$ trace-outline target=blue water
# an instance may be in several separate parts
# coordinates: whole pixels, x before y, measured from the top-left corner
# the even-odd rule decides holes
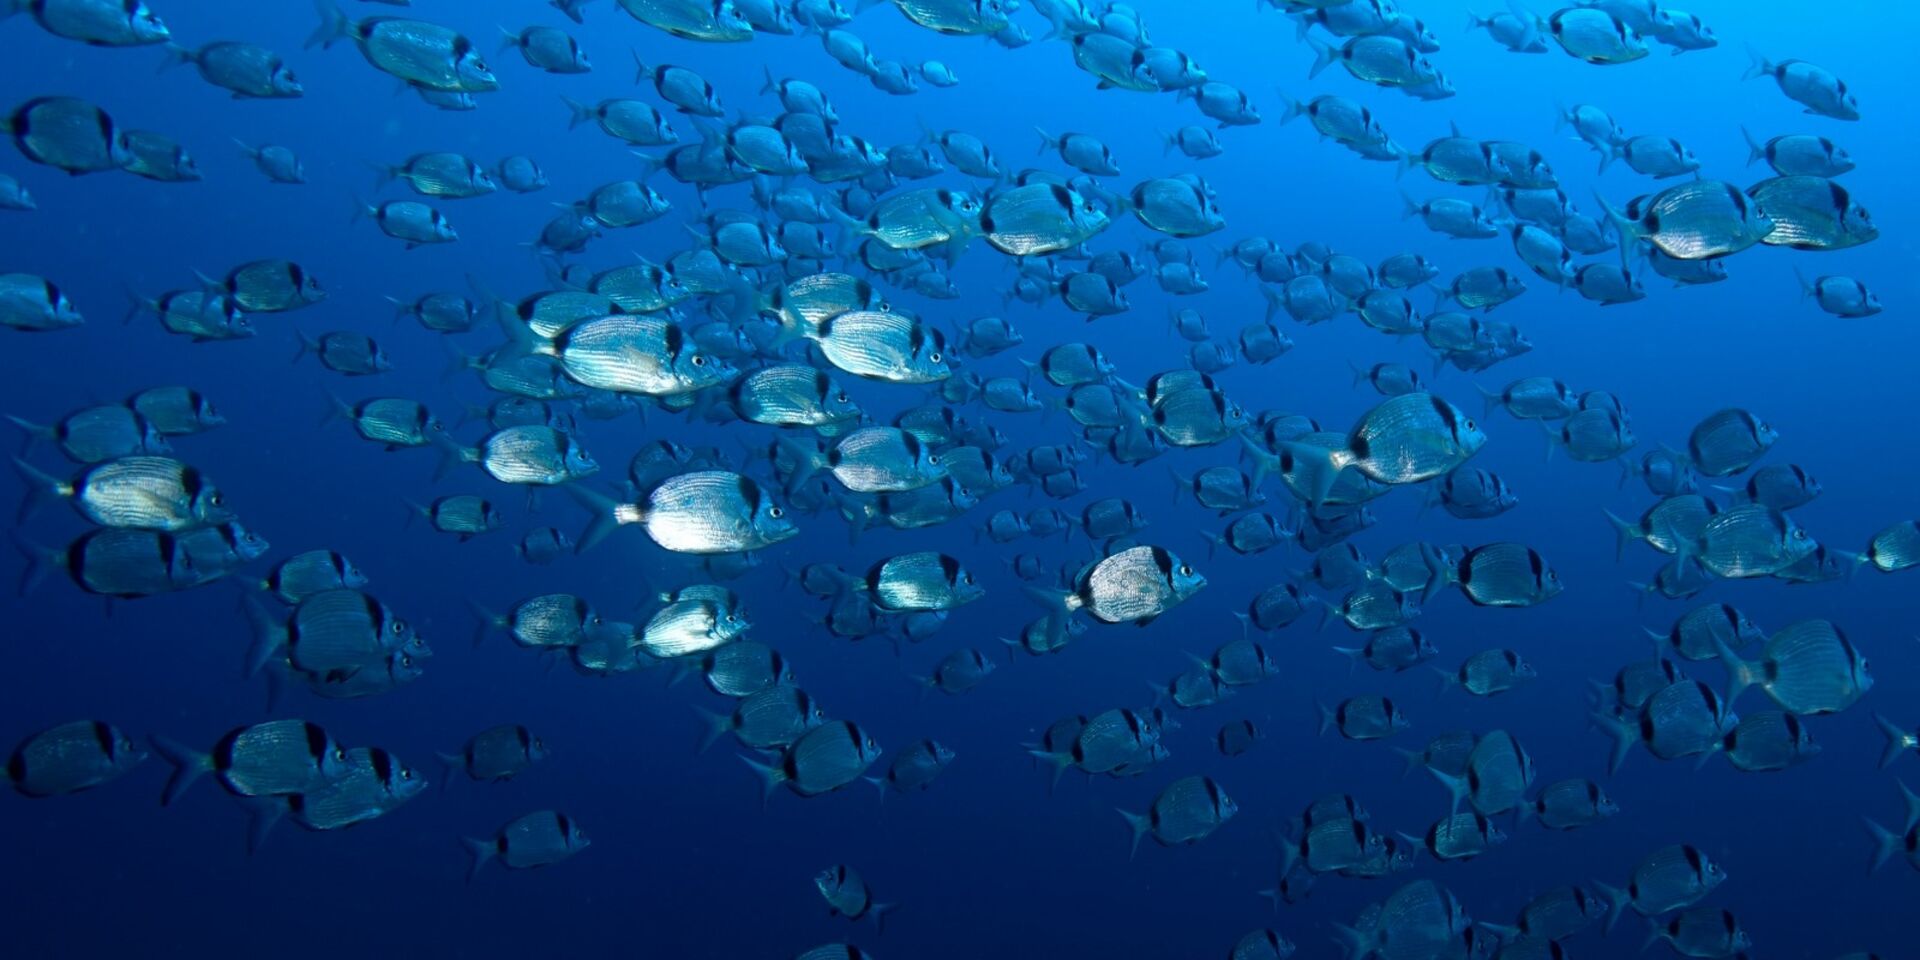
[[[1561,883],[1622,883],[1641,856],[1671,842],[1696,844],[1732,875],[1707,903],[1735,910],[1764,958],[1912,951],[1915,875],[1898,861],[1869,878],[1862,816],[1897,824],[1903,811],[1869,711],[1917,723],[1912,580],[1869,570],[1845,583],[1719,582],[1696,602],[1637,601],[1625,583],[1650,577],[1661,558],[1636,548],[1619,564],[1601,508],[1637,514],[1652,498],[1609,465],[1546,461],[1535,425],[1494,414],[1475,465],[1499,471],[1523,504],[1493,521],[1455,521],[1404,490],[1373,504],[1381,522],[1355,539],[1374,558],[1403,541],[1529,543],[1561,573],[1566,593],[1531,610],[1475,609],[1450,592],[1418,620],[1449,666],[1488,646],[1520,650],[1542,676],[1495,700],[1435,695],[1431,672],[1351,673],[1310,617],[1265,641],[1284,671],[1167,733],[1171,758],[1139,780],[1065,778],[1053,797],[1020,745],[1058,717],[1128,705],[1238,631],[1230,612],[1308,561],[1298,549],[1209,559],[1198,533],[1226,522],[1170,494],[1166,472],[1231,461],[1231,447],[1174,452],[1137,468],[1083,464],[1091,498],[1124,495],[1153,519],[1141,538],[1189,558],[1211,585],[1146,629],[1097,626],[1057,657],[1021,658],[963,697],[923,696],[909,678],[964,645],[993,653],[1037,612],[1000,559],[1020,549],[1079,559],[1086,540],[977,544],[970,528],[994,509],[1049,505],[1016,487],[949,527],[848,538],[837,516],[801,517],[802,532],[737,583],[757,626],[832,716],[857,721],[890,750],[933,736],[959,755],[929,792],[877,802],[865,784],[812,800],[781,792],[766,806],[731,742],[696,755],[697,707],[728,709],[696,681],[667,686],[670,668],[606,679],[578,676],[495,639],[471,649],[468,607],[564,589],[628,620],[651,591],[699,576],[628,529],[590,553],[531,568],[510,551],[524,529],[584,524],[582,511],[551,493],[531,513],[520,492],[466,469],[435,485],[430,451],[382,452],[337,424],[318,428],[328,394],[416,396],[450,417],[489,398],[470,376],[444,383],[441,337],[391,317],[385,298],[461,289],[468,273],[516,297],[545,285],[526,242],[562,203],[639,169],[625,147],[588,126],[568,133],[562,97],[654,96],[631,84],[627,49],[703,73],[731,109],[772,114],[760,68],[820,83],[851,131],[881,145],[912,142],[925,124],[979,134],[1011,170],[1035,164],[1033,126],[1098,135],[1122,163],[1115,187],[1190,170],[1213,184],[1229,228],[1195,245],[1212,292],[1188,299],[1224,338],[1264,311],[1256,284],[1210,258],[1207,243],[1259,234],[1289,248],[1313,239],[1369,260],[1422,251],[1448,276],[1477,264],[1522,269],[1504,240],[1447,241],[1400,217],[1400,195],[1478,197],[1317,142],[1305,122],[1282,126],[1276,90],[1358,97],[1400,142],[1416,147],[1448,129],[1535,145],[1586,213],[1653,188],[1624,167],[1596,178],[1590,151],[1554,131],[1555,101],[1601,104],[1631,132],[1673,135],[1695,151],[1707,176],[1753,183],[1739,129],[1831,135],[1861,162],[1842,182],[1872,210],[1883,237],[1842,253],[1750,249],[1729,260],[1729,282],[1681,291],[1652,276],[1646,301],[1603,309],[1542,284],[1493,315],[1522,328],[1537,349],[1482,374],[1442,373],[1434,390],[1477,413],[1474,388],[1540,374],[1624,398],[1643,452],[1725,405],[1758,411],[1783,437],[1764,462],[1806,464],[1828,491],[1794,516],[1824,544],[1856,551],[1882,526],[1917,515],[1914,428],[1910,41],[1920,14],[1897,4],[1694,1],[1720,48],[1608,68],[1502,51],[1452,2],[1405,0],[1439,35],[1458,98],[1430,104],[1364,86],[1335,67],[1311,82],[1290,21],[1240,2],[1138,2],[1156,43],[1178,47],[1259,103],[1265,123],[1220,132],[1228,153],[1206,162],[1163,156],[1158,133],[1201,118],[1171,96],[1097,90],[1056,41],[1016,50],[919,29],[883,4],[850,25],[882,57],[947,61],[963,85],[889,98],[827,58],[814,39],[767,36],[729,47],[673,39],[597,2],[580,28],[533,0],[421,0],[412,12],[493,45],[498,25],[561,25],[577,34],[597,65],[585,78],[540,75],[510,52],[491,58],[503,84],[471,114],[432,111],[344,46],[301,50],[314,21],[307,3],[175,0],[157,10],[183,42],[242,37],[285,54],[309,91],[298,102],[233,101],[186,69],[155,75],[158,51],[93,49],[43,33],[25,16],[0,23],[0,102],[59,92],[100,103],[123,125],[172,134],[198,158],[204,182],[162,185],[115,173],[71,179],[10,152],[0,162],[38,197],[39,213],[0,213],[0,267],[55,279],[90,320],[76,332],[0,336],[0,409],[39,421],[159,383],[191,383],[215,399],[231,423],[174,443],[275,547],[245,578],[302,549],[339,549],[438,650],[422,680],[390,695],[339,703],[292,691],[275,715],[314,719],[348,745],[382,745],[439,779],[433,757],[494,723],[526,723],[554,747],[554,758],[508,784],[451,783],[372,823],[329,835],[282,827],[251,857],[242,810],[205,785],[163,810],[159,759],[96,791],[51,800],[4,800],[7,939],[15,956],[556,956],[585,951],[678,958],[785,957],[843,939],[883,957],[1221,957],[1247,930],[1272,925],[1310,957],[1337,956],[1329,932],[1409,878],[1440,879],[1479,920],[1507,923],[1534,893]],[[1809,616],[1834,619],[1872,660],[1876,685],[1863,705],[1809,722],[1824,752],[1778,775],[1633,757],[1607,780],[1607,738],[1587,726],[1588,684],[1649,653],[1643,633],[1703,601],[1733,602],[1769,631]],[[104,607],[57,577],[4,607],[0,740],[80,717],[201,745],[266,714],[264,684],[240,678],[249,629],[229,585]],[[1414,724],[1393,742],[1413,749],[1443,729],[1511,730],[1534,756],[1541,782],[1592,776],[1624,807],[1614,819],[1565,835],[1522,823],[1488,856],[1377,881],[1324,878],[1310,899],[1274,915],[1254,891],[1273,885],[1272,828],[1330,790],[1359,797],[1378,828],[1424,832],[1446,796],[1382,745],[1316,737],[1316,705],[1361,693],[1393,695]],[[854,569],[917,548],[946,550],[980,574],[990,593],[921,645],[845,642],[808,623],[821,604],[781,585],[780,567],[827,559]],[[893,299],[935,321],[1001,314],[1020,327],[1026,345],[970,368],[1003,376],[1059,341],[1095,341],[1132,382],[1183,363],[1150,277],[1131,286],[1132,313],[1087,325],[1060,306],[1001,305],[1008,261],[978,242],[952,272],[962,300]],[[554,183],[543,193],[439,203],[463,239],[409,252],[348,215],[380,163],[428,150],[537,157]],[[329,286],[326,304],[260,322],[255,340],[197,345],[163,334],[150,316],[120,326],[127,289],[151,295],[263,256],[296,259]],[[1228,369],[1218,380],[1246,410],[1288,409],[1343,426],[1379,399],[1350,385],[1348,364],[1430,359],[1348,317],[1310,329],[1279,320],[1298,348],[1269,366]],[[1142,809],[1165,784],[1190,773],[1219,779],[1242,812],[1199,846],[1128,852],[1117,808]],[[548,806],[568,811],[595,839],[580,857],[542,871],[465,876],[460,840]],[[1861,123],[1806,116],[1766,80],[1740,82],[1745,46],[1828,65],[1861,96]],[[734,450],[766,428],[693,426],[660,413],[586,425],[582,439],[614,479],[640,444],[664,437]],[[675,214],[598,240],[579,261],[600,268],[684,250],[695,193],[657,177]],[[294,355],[294,328],[371,332],[394,358],[394,372],[352,383]],[[509,529],[464,544],[407,521],[403,499],[482,492],[508,513]],[[844,861],[900,908],[883,934],[826,914],[811,877]],[[1800,301],[1794,268],[1865,279],[1890,306],[1872,319],[1839,321]],[[305,158],[308,185],[267,184],[230,139],[288,144]],[[1071,438],[1071,421],[974,410],[1010,435],[1004,454]],[[1573,957],[1625,956],[1643,935],[1632,916],[1610,940],[1591,929],[1566,944]],[[1245,717],[1269,733],[1250,755],[1221,757],[1212,732]],[[921,389],[861,384],[861,402],[883,419],[924,399]],[[62,543],[84,529],[67,510],[48,509],[21,527],[35,542]],[[1128,217],[1093,244],[1130,250],[1152,235]],[[750,208],[745,185],[715,191],[714,206]],[[498,341],[486,326],[454,340],[469,353]],[[1723,688],[1724,671],[1708,662],[1688,671]],[[24,496],[9,473],[0,503]]]

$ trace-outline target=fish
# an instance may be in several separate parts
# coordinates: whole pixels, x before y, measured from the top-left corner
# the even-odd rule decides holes
[[[483,839],[463,838],[462,842],[471,858],[468,876],[469,883],[487,863],[498,861],[506,868],[516,870],[549,866],[577,855],[591,845],[591,839],[573,818],[559,811],[541,810],[520,817],[504,825],[493,836]]]
[[[143,762],[149,754],[119,729],[105,721],[81,720],[50,727],[25,737],[10,754],[5,769],[5,781],[20,795],[38,799],[87,791],[115,780]]]
[[[53,167],[74,176],[123,169],[135,160],[125,130],[120,129],[104,110],[83,100],[70,97],[39,97],[22,102],[7,118],[5,126],[17,149],[31,162]]]
[[[1780,176],[1761,181],[1748,188],[1748,194],[1766,213],[1771,228],[1759,238],[1763,244],[1801,250],[1830,250],[1854,247],[1878,239],[1879,231],[1867,209],[1858,203],[1844,186],[1827,178],[1808,176]]]
[[[1660,253],[1678,260],[1711,260],[1742,251],[1772,236],[1777,226],[1764,206],[1731,184],[1702,178],[1630,202],[1624,210],[1616,209],[1603,197],[1597,197],[1620,236],[1648,242]]]
[[[497,782],[509,780],[548,758],[551,754],[543,739],[533,734],[523,725],[513,724],[490,728],[472,736],[458,752],[438,754],[449,780],[456,771],[474,781]]]
[[[477,93],[497,90],[500,83],[472,42],[453,29],[423,21],[400,18],[371,17],[358,21],[351,20],[332,0],[317,0],[316,8],[322,20],[304,46],[328,49],[343,40],[351,40],[371,66],[415,88],[442,93]]]
[[[1596,882],[1595,889],[1610,905],[1606,928],[1610,932],[1624,910],[1629,907],[1646,917],[1652,918],[1694,905],[1729,878],[1724,867],[1693,846],[1685,843],[1666,846],[1651,852],[1636,865],[1629,883],[1618,889]]]
[[[1558,781],[1545,787],[1527,805],[1541,824],[1549,829],[1564,831],[1582,828],[1619,812],[1619,807],[1598,785],[1589,780],[1578,778]],[[1589,917],[1596,913],[1597,900],[1588,899],[1582,913]]]
[[[872,737],[851,722],[832,721],[804,733],[781,752],[775,765],[763,764],[749,758],[741,759],[760,776],[764,785],[763,800],[783,785],[800,797],[813,797],[837,790],[860,778],[882,752]]]
[[[1050,613],[1056,631],[1066,630],[1066,622],[1073,613],[1083,610],[1104,623],[1132,622],[1143,627],[1207,586],[1207,578],[1170,551],[1155,545],[1133,546],[1089,564],[1075,576],[1072,589],[1051,591],[1029,586],[1026,593]]]
[[[1137,855],[1139,840],[1150,835],[1158,844],[1166,846],[1195,844],[1210,835],[1238,812],[1238,806],[1212,778],[1195,776],[1176,780],[1163,789],[1144,813],[1120,812],[1132,831],[1131,855]]]
[[[903,749],[895,755],[883,777],[866,777],[878,790],[883,800],[889,787],[898,792],[924,791],[940,776],[957,755],[952,749],[936,741],[921,740]]]
[[[1773,79],[1783,94],[1804,106],[1807,113],[1847,121],[1858,121],[1861,117],[1858,100],[1843,80],[1821,66],[1805,61],[1793,59],[1774,62],[1749,47],[1751,64],[1742,76],[1742,80],[1766,77]]]
[[[162,803],[169,806],[203,775],[211,773],[224,789],[238,797],[261,797],[296,794],[337,782],[348,774],[348,755],[323,728],[305,720],[277,720],[232,729],[203,754],[165,737],[152,737],[151,746],[174,770],[162,794]]]
[[[1766,639],[1760,662],[1745,661],[1720,638],[1714,637],[1716,654],[1729,673],[1727,701],[1730,705],[1745,690],[1756,685],[1782,708],[1796,715],[1815,715],[1838,712],[1852,705],[1874,685],[1869,663],[1840,628],[1825,620],[1810,620],[1788,625]]]
[[[840,864],[825,869],[814,878],[814,885],[827,902],[831,914],[846,917],[849,921],[873,920],[877,932],[883,930],[885,918],[897,905],[878,903],[873,900],[872,893],[863,877],[851,867]]]
[[[1343,738],[1361,741],[1383,739],[1409,726],[1408,721],[1390,698],[1376,695],[1365,695],[1348,699],[1333,708],[1319,705],[1321,717],[1320,734],[1324,735],[1329,730],[1337,729]]]

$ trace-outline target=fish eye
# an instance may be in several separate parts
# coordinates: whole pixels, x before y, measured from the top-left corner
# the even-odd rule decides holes
[[[692,365],[696,367],[704,367],[706,364],[706,360],[703,355],[696,355],[691,358]]]
[[[774,519],[781,519],[784,515],[784,510],[781,508],[776,506],[770,508],[768,512],[769,516]]]
[[[395,620],[390,626],[390,629],[393,634],[398,635],[403,634],[406,630],[406,625],[404,621]]]
[[[1805,540],[1807,535],[1804,530],[1797,530],[1794,531],[1793,537],[1797,540]]]
[[[929,355],[930,361],[935,364],[939,364],[943,362],[942,356],[939,352],[935,352]]]
[[[1179,569],[1179,574],[1182,576],[1190,576],[1193,572],[1193,571],[1190,565],[1183,564]]]
[[[1468,431],[1474,431],[1476,428],[1475,420],[1469,419],[1465,421],[1465,426]]]
[[[414,776],[413,772],[409,769],[403,768],[400,772],[401,780],[412,780]]]
[[[334,760],[344,762],[347,758],[345,750],[336,746],[332,756]]]
[[[224,498],[222,494],[215,492],[209,496],[209,505],[216,507],[222,506],[224,502]]]

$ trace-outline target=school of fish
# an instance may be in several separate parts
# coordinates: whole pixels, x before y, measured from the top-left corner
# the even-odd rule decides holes
[[[1866,543],[1830,543],[1793,513],[1823,493],[1812,467],[1768,454],[1801,446],[1753,409],[1702,410],[1689,434],[1642,441],[1620,395],[1493,369],[1534,346],[1496,307],[1558,289],[1602,309],[1683,294],[1671,288],[1728,281],[1754,246],[1791,248],[1805,299],[1838,320],[1866,322],[1884,308],[1866,280],[1822,272],[1820,253],[1876,241],[1875,221],[1847,185],[1846,131],[1873,110],[1829,67],[1752,52],[1746,89],[1805,107],[1797,129],[1747,133],[1753,171],[1709,168],[1677,139],[1628,133],[1598,104],[1567,103],[1556,121],[1599,159],[1641,176],[1639,191],[1571,198],[1537,147],[1452,131],[1423,145],[1389,136],[1368,98],[1453,99],[1440,33],[1390,0],[1258,0],[1311,55],[1310,75],[1235,80],[1317,93],[1269,105],[1148,33],[1148,0],[556,0],[499,4],[531,25],[476,39],[435,23],[435,0],[321,1],[306,51],[170,33],[159,0],[0,0],[0,47],[29,29],[191,71],[235,100],[300,99],[299,58],[363,57],[369,98],[397,83],[428,108],[485,116],[488,94],[541,73],[561,78],[541,159],[428,152],[376,160],[380,188],[352,206],[367,249],[525,244],[549,278],[543,289],[496,290],[482,275],[393,297],[397,328],[328,311],[328,280],[273,255],[131,295],[128,319],[198,343],[280,340],[298,351],[290,377],[325,387],[327,426],[431,467],[443,493],[406,504],[411,524],[460,540],[512,541],[473,564],[591,563],[602,542],[623,538],[694,571],[644,602],[558,593],[473,600],[476,631],[599,678],[657,670],[701,679],[702,751],[727,743],[774,803],[811,803],[842,791],[914,794],[968,773],[952,748],[910,730],[875,730],[812,699],[806,662],[769,644],[802,614],[834,637],[922,644],[986,597],[1029,611],[1018,635],[953,646],[902,683],[960,699],[1033,656],[1100,658],[1100,635],[1139,630],[1188,602],[1214,605],[1222,639],[1132,704],[1030,704],[1035,779],[1147,777],[1160,786],[1150,805],[1113,815],[1115,844],[1197,845],[1242,813],[1229,783],[1186,771],[1162,734],[1284,672],[1312,621],[1335,628],[1355,681],[1318,699],[1318,733],[1397,752],[1431,796],[1432,822],[1381,825],[1329,770],[1302,771],[1320,796],[1303,810],[1248,810],[1275,842],[1274,928],[1212,932],[1232,960],[1285,959],[1311,927],[1285,913],[1321,884],[1369,883],[1374,903],[1330,927],[1347,960],[1609,957],[1605,936],[1629,912],[1646,920],[1646,942],[1692,958],[1747,956],[1737,877],[1684,838],[1646,848],[1631,877],[1554,878],[1517,917],[1475,917],[1425,862],[1495,856],[1523,820],[1566,832],[1633,815],[1602,784],[1634,755],[1767,774],[1811,761],[1825,716],[1864,708],[1875,675],[1842,610],[1764,627],[1728,603],[1693,599],[1721,580],[1768,578],[1777,588],[1920,567],[1920,520],[1892,519]],[[137,622],[141,598],[239,583],[245,671],[276,691],[268,718],[240,717],[218,737],[120,729],[110,719],[48,717],[10,753],[6,782],[35,799],[105,787],[153,757],[170,767],[161,803],[193,802],[204,779],[235,799],[255,851],[281,822],[329,832],[431,803],[428,780],[538,778],[550,745],[526,725],[448,732],[435,768],[297,718],[306,698],[402,697],[460,651],[408,623],[408,597],[383,591],[380,563],[319,546],[293,553],[243,519],[269,492],[224,488],[192,463],[246,407],[213,384],[169,384],[108,398],[76,386],[60,413],[12,416],[27,444],[15,464],[29,493],[11,537],[30,564],[25,588],[61,577]],[[1495,697],[1537,677],[1523,637],[1502,638],[1453,661],[1418,620],[1437,603],[1500,609],[1548,604],[1566,589],[1544,543],[1412,540],[1371,557],[1349,539],[1380,522],[1369,503],[1394,494],[1471,524],[1519,508],[1527,497],[1474,458],[1489,444],[1527,445],[1646,489],[1640,514],[1591,511],[1590,535],[1662,556],[1642,594],[1690,602],[1578,710],[1595,730],[1589,756],[1532,757],[1518,729],[1449,729],[1359,679],[1419,669],[1469,697]],[[1193,116],[1163,138],[1176,174],[1133,180],[1125,158],[1063,116],[1038,131],[1039,166],[1014,169],[1020,149],[928,122],[919,141],[882,146],[828,99],[846,74],[899,97],[968,85],[947,63],[888,60],[854,32],[863,20],[893,15],[947,38],[998,44],[1006,58],[1067,61],[1119,106],[1158,97]],[[1454,240],[1473,264],[1451,273],[1417,252],[1355,254],[1229,222],[1235,204],[1196,172],[1263,120],[1302,126],[1397,176],[1407,221]],[[134,175],[158,190],[204,177],[186,144],[123,124],[116,106],[63,95],[55,75],[0,108],[16,154],[0,162],[0,220],[10,232],[62,213],[33,194],[37,178]],[[1672,55],[1718,48],[1714,26],[1653,0],[1586,0],[1538,13],[1517,0],[1443,40],[1574,58],[1601,71],[1656,71]],[[1355,422],[1321,423],[1314,410],[1243,407],[1230,372],[1277,363],[1295,347],[1286,325],[1357,324],[1427,348],[1433,365],[1353,364],[1353,386],[1379,395]],[[1221,332],[1194,306],[1171,312],[1164,369],[1120,369],[1099,346],[1143,278],[1177,299],[1207,292],[1207,275],[1259,291],[1267,314]],[[639,173],[556,204],[535,237],[462,232],[464,206],[547,190],[546,168],[578,150],[634,151]],[[463,838],[471,880],[602,853],[558,798]],[[53,352],[89,325],[67,292],[125,285],[119,276],[0,274],[0,326]],[[795,960],[884,957],[885,880],[836,863],[793,892],[865,927],[843,944],[792,944]],[[488,397],[390,395],[379,384],[395,364],[376,337],[447,339],[461,384]],[[701,45],[768,41],[822,46],[806,76],[703,76]],[[1049,322],[958,314],[952,267],[965,256],[1006,263],[1005,305]],[[1184,532],[1102,488],[1117,470],[1170,473],[1179,511],[1208,521]],[[1920,863],[1920,798],[1903,786],[1904,819],[1869,818],[1871,861]],[[798,536],[901,530],[861,568],[810,559]],[[238,144],[263,178],[313,190],[304,159],[277,143]],[[629,227],[676,239],[680,252],[661,262],[587,256]],[[1226,758],[1272,751],[1273,722],[1225,716],[1212,740]],[[1885,766],[1920,749],[1920,711],[1884,704]],[[1005,556],[1005,570],[970,570],[934,537],[958,529]],[[1239,564],[1273,585],[1249,597],[1207,595],[1208,569]],[[731,789],[710,757],[682,789]],[[600,99],[576,78],[610,71],[622,93]],[[709,444],[660,439],[662,422],[690,424]]]

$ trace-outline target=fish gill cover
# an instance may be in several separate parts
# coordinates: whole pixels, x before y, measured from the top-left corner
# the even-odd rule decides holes
[[[19,956],[549,956],[587,952],[682,958],[1511,958],[1621,955],[1642,944],[1688,956],[1902,956],[1920,862],[1913,566],[1920,565],[1914,426],[1909,61],[1920,15],[1904,4],[1614,0],[1576,2],[848,0],[4,0],[0,225],[0,405],[18,431],[2,663],[8,943]]]

